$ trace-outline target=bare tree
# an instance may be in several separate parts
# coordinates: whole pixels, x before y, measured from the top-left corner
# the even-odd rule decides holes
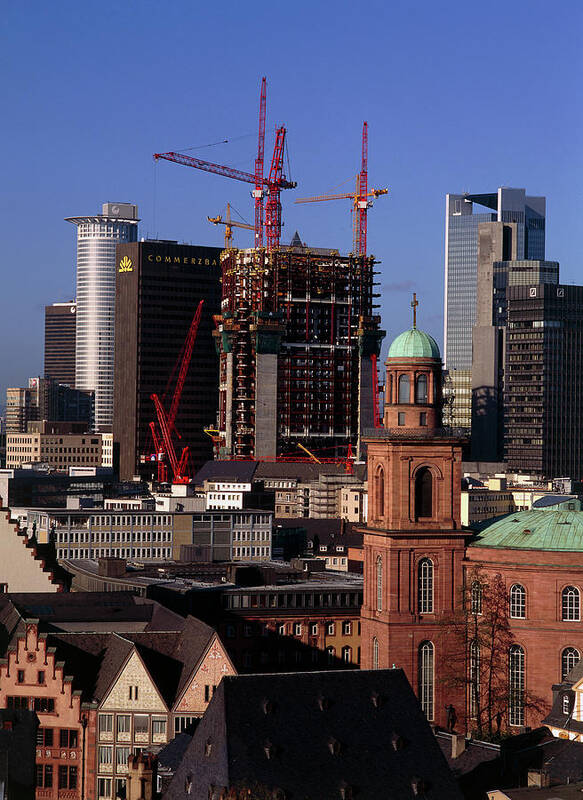
[[[466,696],[466,730],[473,726],[477,735],[492,737],[499,735],[503,724],[507,719],[510,701],[523,709],[540,707],[541,702],[529,694],[525,687],[509,687],[509,652],[514,640],[510,627],[508,596],[505,584],[500,574],[488,575],[477,567],[468,574],[455,611],[451,614],[445,615],[442,621],[442,640],[447,656],[440,679],[447,685],[463,689]]]

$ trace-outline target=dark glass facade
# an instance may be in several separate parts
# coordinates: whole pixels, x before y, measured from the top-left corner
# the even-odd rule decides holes
[[[45,307],[45,336],[44,359],[44,374],[46,378],[51,378],[58,383],[66,384],[71,387],[75,386],[76,320],[76,303],[72,302],[58,303]]]
[[[506,353],[506,375],[504,397],[504,457],[509,470],[551,477],[569,477],[580,479],[583,471],[583,287],[546,284],[525,286],[508,287],[508,323]]]
[[[120,477],[125,480],[137,474],[150,479],[157,469],[149,424],[156,418],[151,393],[158,393],[168,411],[178,374],[178,363],[186,337],[199,301],[204,300],[202,316],[176,419],[176,429],[181,436],[180,447],[189,446],[192,469],[196,469],[213,456],[211,439],[204,433],[204,427],[215,427],[218,407],[218,358],[212,338],[213,315],[220,313],[220,249],[176,244],[172,242],[154,240],[118,245],[116,257],[116,295],[114,395],[114,421],[113,430]]]

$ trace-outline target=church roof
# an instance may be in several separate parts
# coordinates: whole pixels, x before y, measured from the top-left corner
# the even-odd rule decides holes
[[[391,344],[388,355],[389,358],[428,358],[441,359],[439,347],[432,336],[414,327],[399,335]]]
[[[483,523],[479,528],[478,533],[469,546],[531,550],[562,551],[583,551],[583,511],[552,511],[530,510],[510,514],[496,520]]]

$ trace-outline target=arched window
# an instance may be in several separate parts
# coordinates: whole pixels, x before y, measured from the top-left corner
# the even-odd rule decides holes
[[[374,636],[372,643],[372,669],[379,669],[379,644],[378,639]]]
[[[418,662],[418,694],[420,703],[423,711],[430,722],[434,717],[434,646],[432,642],[428,641],[423,641],[419,647]]]
[[[580,653],[575,647],[567,647],[562,651],[561,658],[561,680],[563,681],[576,664],[580,661]]]
[[[375,484],[376,506],[376,515],[378,519],[384,516],[384,497],[385,491],[384,472],[383,467],[379,465],[377,468],[375,475]]]
[[[327,662],[328,666],[333,664],[335,660],[336,654],[335,648],[332,646],[328,646],[326,649],[327,658]]]
[[[399,377],[398,384],[398,403],[402,404],[405,403],[407,404],[410,403],[410,380],[408,375],[403,374]]]
[[[480,649],[479,644],[475,639],[470,643],[469,654],[469,673],[470,683],[469,714],[471,718],[477,718],[479,709],[480,687]]]
[[[562,621],[580,621],[580,592],[578,588],[573,586],[566,586],[562,592]]]
[[[387,398],[387,402],[391,404],[395,403],[394,402],[393,395],[393,375],[389,373],[387,380],[388,387]]]
[[[376,605],[377,611],[382,611],[383,605],[383,571],[382,558],[379,554],[376,559]]]
[[[470,598],[470,609],[472,614],[479,615],[482,613],[482,586],[480,581],[476,580],[471,583]]]
[[[524,702],[525,680],[525,654],[523,648],[519,645],[514,645],[510,646],[509,653],[509,724],[522,726],[524,723]]]
[[[427,467],[423,467],[417,473],[415,480],[415,513],[416,519],[423,518],[431,518],[433,515],[433,477],[431,472]]]
[[[352,659],[352,648],[349,646],[344,646],[342,649],[342,658],[343,662],[347,663],[351,663]]]
[[[526,618],[526,592],[523,586],[519,584],[515,584],[511,587],[509,596],[510,616],[511,618],[522,619]]]
[[[419,613],[433,613],[433,562],[428,558],[422,558],[418,565],[418,609]]]
[[[426,375],[423,374],[418,376],[416,383],[415,402],[421,404],[427,404],[428,400],[428,384]]]

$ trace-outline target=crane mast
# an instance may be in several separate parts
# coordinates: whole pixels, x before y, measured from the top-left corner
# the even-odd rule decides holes
[[[254,193],[255,201],[255,247],[259,248],[263,246],[263,183],[264,161],[264,149],[266,114],[266,78],[263,76],[262,81],[260,97],[259,123],[258,146],[258,153],[255,162],[255,189]]]
[[[367,247],[367,232],[368,186],[368,125],[365,120],[363,124],[362,139],[361,169],[358,179],[358,197],[356,203],[354,218],[354,223],[356,227],[354,239],[355,243],[355,252],[359,255],[366,255]]]

